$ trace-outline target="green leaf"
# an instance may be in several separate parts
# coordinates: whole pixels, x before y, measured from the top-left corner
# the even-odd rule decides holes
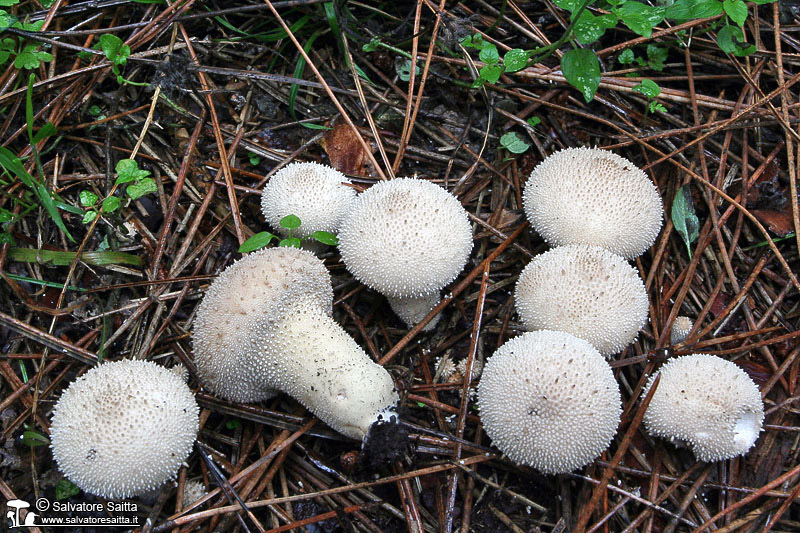
[[[626,49],[621,52],[617,58],[617,61],[621,64],[625,65],[633,63],[635,57],[634,52],[630,49]]]
[[[282,239],[279,243],[278,247],[288,247],[301,248],[301,239],[294,237]]]
[[[648,66],[657,71],[662,71],[668,56],[669,51],[667,48],[661,47],[651,44],[650,43],[647,47]]]
[[[226,420],[225,424],[227,429],[231,430],[235,430],[237,428],[241,427],[242,424],[240,420],[235,418],[231,418],[233,419]]]
[[[526,122],[529,126],[534,127],[540,124],[541,124],[541,120],[538,116],[534,116],[526,120]]]
[[[680,188],[677,192],[672,204],[671,215],[672,221],[676,230],[682,237],[686,245],[689,256],[691,259],[691,243],[695,241],[699,235],[699,220],[695,213],[692,200],[690,186],[687,184]]]
[[[460,40],[461,45],[467,48],[482,49],[484,41],[482,35],[479,33],[475,33],[474,35],[468,36]]]
[[[503,64],[506,72],[516,72],[526,67],[528,62],[528,55],[524,50],[518,49],[511,49],[505,53],[503,60]]]
[[[120,38],[112,34],[104,34],[99,39],[100,48],[111,62],[116,65],[124,65],[131,52],[130,47],[123,42]]]
[[[530,146],[520,135],[513,131],[505,133],[500,139],[500,144],[510,152],[516,154],[521,154],[528,150]]]
[[[158,190],[156,182],[153,178],[146,178],[132,184],[127,187],[127,194],[133,201],[147,194],[155,192]]]
[[[479,71],[479,79],[489,83],[496,83],[499,79],[504,70],[503,66],[499,64],[489,64],[482,67]],[[479,84],[482,85],[483,83]]]
[[[678,0],[667,8],[665,13],[665,17],[674,21],[681,22],[694,19],[712,17],[719,15],[723,12],[723,7],[722,2],[715,0]]]
[[[398,75],[401,80],[406,82],[410,81],[411,61],[410,59],[400,59],[399,57],[395,64],[395,69]],[[416,65],[415,75],[419,75],[421,73],[421,69]]]
[[[121,198],[114,196],[109,196],[102,201],[101,208],[102,212],[107,214],[115,212],[119,208],[121,204]]]
[[[50,443],[49,439],[44,435],[35,431],[29,430],[23,431],[22,440],[22,444],[32,447],[36,447],[49,445]]]
[[[57,129],[51,122],[47,122],[42,128],[40,128],[33,138],[33,144],[37,144],[41,141],[57,133]]]
[[[254,154],[250,154],[248,159],[249,159],[250,164],[254,166],[258,166],[261,162],[261,158],[258,156]]]
[[[319,242],[324,244],[333,246],[337,246],[339,242],[337,236],[329,232],[320,230],[312,233],[311,237]]]
[[[117,185],[134,181],[139,180],[152,174],[148,171],[139,169],[138,164],[135,160],[129,159],[122,159],[116,165],[115,170],[118,175],[116,182]]]
[[[741,28],[731,25],[727,25],[720,29],[717,36],[717,42],[721,50],[727,53],[731,53],[738,57],[742,57],[753,53],[756,49],[754,45],[744,46],[748,43],[744,43],[744,34]]]
[[[4,30],[11,26],[16,19],[10,14],[3,10],[0,10],[0,31]]]
[[[34,69],[39,67],[40,61],[34,52],[20,52],[16,57],[14,62],[14,66],[19,69]]]
[[[82,224],[87,224],[91,222],[97,217],[98,213],[97,211],[91,210],[86,212],[82,220]]]
[[[381,40],[377,37],[373,37],[370,41],[362,46],[362,51],[367,52],[374,52],[378,50],[381,44]]]
[[[289,214],[281,219],[279,223],[281,227],[287,229],[292,230],[297,228],[301,226],[301,222],[300,218],[293,214]]]
[[[561,59],[561,69],[567,81],[582,93],[586,102],[590,102],[593,98],[599,86],[601,75],[599,61],[593,50],[585,49],[574,49],[566,52]]]
[[[263,248],[268,245],[273,238],[278,238],[267,231],[257,233],[249,238],[239,246],[238,253],[248,253]]]
[[[488,42],[484,42],[484,45],[481,49],[479,53],[479,59],[485,63],[489,64],[493,64],[498,63],[500,58],[498,50],[494,44]]]
[[[599,16],[595,16],[587,10],[583,10],[574,27],[575,36],[578,42],[582,44],[589,44],[601,38],[607,29],[614,28],[617,24],[618,20],[616,16],[610,13]]]
[[[723,8],[725,12],[735,23],[741,27],[746,20],[748,13],[748,9],[746,3],[741,0],[724,0],[723,4]]]
[[[10,233],[6,232],[0,232],[0,245],[5,244],[10,244],[8,245],[13,246],[17,243],[13,237]]]
[[[554,3],[559,7],[568,11],[573,12],[579,8],[582,3],[582,0],[554,0]]]
[[[650,113],[654,113],[658,111],[661,112],[667,112],[667,110],[664,105],[654,100],[655,101],[651,101],[648,105],[648,110]]]
[[[13,261],[32,263],[49,263],[55,266],[70,266],[76,257],[76,252],[33,249],[35,248],[8,248],[8,257]],[[90,265],[99,266],[114,264],[121,264],[139,267],[142,266],[142,260],[139,256],[122,252],[106,251],[96,251],[81,253],[80,260]]]
[[[55,488],[55,496],[58,501],[64,500],[74,496],[80,493],[80,489],[75,485],[66,479],[63,479],[58,481]]]
[[[99,199],[98,195],[88,190],[84,190],[79,193],[79,199],[81,204],[85,207],[90,207],[94,205]]]
[[[639,84],[633,87],[633,90],[637,91],[641,93],[650,99],[655,98],[660,94],[661,90],[659,85],[655,82],[649,79],[643,79]]]
[[[0,6],[5,7],[9,7],[15,5],[19,3],[19,0],[0,0]]]
[[[652,6],[635,1],[628,1],[623,4],[613,10],[613,11],[631,30],[640,35],[648,38],[651,36],[653,27],[663,20],[665,13],[665,8]]]

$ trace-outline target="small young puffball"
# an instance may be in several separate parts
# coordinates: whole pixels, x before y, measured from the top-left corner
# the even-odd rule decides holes
[[[581,147],[565,149],[552,154],[534,168],[525,186],[523,200],[526,215],[537,232],[552,246],[572,244],[588,244],[602,247],[627,259],[635,258],[645,252],[654,242],[662,226],[663,213],[662,200],[656,188],[646,174],[627,159],[605,150]]]
[[[693,326],[693,322],[689,317],[683,316],[678,316],[673,323],[671,331],[671,344],[677,344],[684,341],[688,336]]]
[[[128,498],[155,490],[174,476],[191,451],[197,434],[199,410],[191,390],[174,372],[151,362],[136,360],[123,360],[101,364],[91,369],[65,389],[54,408],[51,426],[51,448],[59,468],[67,478],[84,491],[108,499]]]
[[[471,228],[466,211],[455,197],[444,189],[426,180],[410,178],[397,178],[377,183],[358,196],[349,213],[342,222],[339,235],[339,251],[348,270],[361,282],[386,296],[394,310],[411,328],[441,301],[439,291],[456,277],[466,263],[473,245]],[[429,322],[427,330],[434,325]]]
[[[620,257],[602,248],[585,245],[568,245],[555,248],[537,256],[528,264],[520,275],[515,290],[515,303],[521,320],[528,330],[546,329],[567,332],[590,342],[604,355],[608,356],[619,352],[632,342],[646,322],[649,311],[648,295],[637,271]]]
[[[617,430],[621,413],[621,395],[610,366],[597,350],[585,341],[566,333],[553,331],[534,331],[509,340],[487,360],[478,389],[478,399],[481,419],[486,432],[494,444],[514,462],[531,466],[543,472],[552,474],[569,472],[588,464],[607,449]]]
[[[294,248],[270,248],[253,253],[226,269],[209,288],[198,310],[194,331],[195,363],[204,385],[219,395],[235,401],[253,401],[281,391],[291,395],[336,431],[352,438],[363,439],[372,423],[389,418],[398,399],[391,376],[385,369],[373,361],[331,317],[332,293],[329,275],[322,262],[309,252]]]
[[[276,172],[264,187],[261,200],[262,211],[269,226],[274,230],[285,236],[288,231],[280,226],[280,220],[289,215],[296,215],[301,221],[301,226],[292,232],[294,237],[307,237],[316,231],[337,232],[341,222],[356,197],[355,189],[342,183],[352,183],[345,175],[332,167],[312,162],[294,162]]]
[[[186,508],[198,500],[204,497],[208,494],[206,490],[205,486],[202,482],[195,480],[187,480],[184,485],[183,496],[183,507]]]
[[[660,374],[661,378],[644,417],[644,425],[651,435],[668,439],[691,448],[698,460],[710,462],[727,459],[744,454],[753,446],[761,431],[764,418],[763,402],[758,387],[743,370],[733,363],[713,355],[695,354],[673,359],[664,364],[658,373],[652,376],[642,397],[646,396],[656,376]]]

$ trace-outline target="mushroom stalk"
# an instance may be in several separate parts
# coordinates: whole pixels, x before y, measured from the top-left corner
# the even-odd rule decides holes
[[[395,297],[387,296],[387,299],[392,309],[406,324],[410,328],[418,323],[435,307],[440,303],[441,299],[439,290],[419,297]],[[430,331],[435,327],[442,315],[436,315],[423,329],[423,331]]]
[[[385,369],[373,361],[359,345],[320,307],[301,302],[290,307],[285,318],[274,324],[271,339],[264,347],[269,354],[261,363],[259,370],[266,373],[265,383],[271,388],[284,392],[295,398],[325,423],[344,435],[361,440],[365,437],[371,425],[380,420],[387,420],[393,413],[392,409],[398,400],[392,378]]]

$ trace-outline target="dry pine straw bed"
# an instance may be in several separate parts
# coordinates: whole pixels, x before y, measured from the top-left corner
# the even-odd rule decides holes
[[[457,39],[480,30],[502,50],[558,40],[566,15],[548,2],[347,3],[352,19],[335,9],[345,40],[336,40],[319,2],[185,2],[162,5],[117,1],[17,6],[45,25],[35,37],[54,57],[36,69],[32,95],[35,128],[52,121],[59,134],[38,144],[46,184],[74,207],[85,189],[103,198],[113,192],[115,163],[132,157],[155,178],[158,191],[83,225],[80,215],[59,211],[75,241],[69,241],[20,180],[5,174],[0,207],[20,216],[2,228],[15,240],[0,247],[0,443],[0,490],[5,498],[53,497],[60,476],[46,446],[28,447],[21,439],[26,429],[47,436],[50,411],[61,390],[99,359],[143,358],[168,366],[183,362],[193,374],[190,333],[196,305],[215,274],[236,259],[238,244],[263,228],[257,194],[275,170],[296,159],[331,163],[365,188],[379,179],[416,174],[450,189],[470,213],[476,243],[469,264],[450,288],[443,319],[432,334],[403,328],[382,297],[355,283],[334,251],[324,257],[335,285],[335,317],[373,357],[388,366],[403,397],[403,418],[413,426],[403,456],[391,462],[360,455],[357,444],[338,437],[285,396],[262,405],[233,405],[199,391],[202,447],[210,461],[193,454],[177,480],[139,508],[151,531],[286,530],[308,524],[307,531],[566,531],[583,527],[593,531],[800,531],[800,486],[798,384],[800,366],[797,229],[799,25],[795,5],[774,3],[752,11],[747,27],[759,50],[747,58],[723,55],[708,34],[697,33],[689,49],[676,46],[673,28],[661,24],[649,39],[618,28],[593,45],[605,68],[601,87],[591,104],[563,81],[555,55],[482,89],[471,89],[465,57],[449,57],[431,42],[452,46]],[[481,429],[468,379],[437,376],[439,359],[483,361],[504,341],[521,332],[510,295],[519,271],[547,246],[527,226],[521,210],[522,185],[536,162],[561,147],[605,145],[647,169],[669,208],[679,186],[690,184],[700,229],[690,256],[668,217],[657,244],[635,262],[651,297],[650,323],[612,365],[622,389],[625,413],[610,450],[581,472],[550,478],[501,458]],[[642,385],[667,357],[702,351],[734,360],[760,385],[767,413],[764,431],[747,457],[712,464],[696,463],[691,453],[645,435],[640,426]],[[0,74],[0,139],[34,173],[25,127],[25,72],[8,64]],[[111,32],[132,48],[123,76],[151,86],[119,85],[104,56],[80,54]],[[650,44],[670,49],[665,70],[615,63],[618,51]],[[421,59],[410,81],[397,78],[395,50],[361,51],[373,33]],[[646,75],[661,85],[665,113],[645,114],[646,98],[630,89]],[[669,345],[670,325],[679,314],[696,318],[693,333],[680,346]],[[180,493],[187,480],[200,480],[210,492],[200,503],[182,511]],[[500,148],[499,137],[513,128],[532,146],[520,156]],[[76,253],[110,249],[127,254],[128,261],[97,265],[94,256]],[[67,252],[62,263],[26,258],[19,248]],[[296,74],[297,49],[317,31],[306,67]],[[289,36],[278,32],[306,16],[308,21]],[[361,67],[373,83],[354,77],[350,63]],[[330,130],[302,128],[298,120],[328,125]],[[292,81],[299,87],[290,113]],[[93,501],[81,493],[73,501]]]

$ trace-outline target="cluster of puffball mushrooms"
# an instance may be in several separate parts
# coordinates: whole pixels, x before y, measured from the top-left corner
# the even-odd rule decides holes
[[[650,303],[638,272],[627,262],[650,249],[662,226],[662,199],[646,174],[622,157],[597,149],[580,148],[557,151],[533,170],[524,190],[524,209],[534,228],[554,248],[534,258],[520,274],[514,294],[518,315],[527,332],[504,343],[486,363],[477,391],[483,429],[509,459],[547,473],[566,473],[588,464],[607,449],[616,433],[621,413],[621,393],[607,359],[631,344],[647,321]],[[316,244],[308,249],[280,247],[259,250],[230,265],[212,283],[197,310],[193,332],[194,361],[201,386],[219,397],[233,402],[258,402],[286,392],[336,431],[363,442],[375,424],[394,421],[399,397],[389,372],[372,360],[332,317],[333,292],[329,271],[315,253],[323,249]],[[338,234],[341,260],[357,280],[385,296],[397,316],[411,328],[428,315],[440,301],[440,291],[457,277],[468,261],[474,243],[469,218],[458,199],[439,186],[418,178],[399,178],[378,183],[359,194],[342,173],[317,163],[292,163],[276,173],[262,191],[262,211],[270,226],[281,233],[280,220],[294,214],[303,222],[293,235],[302,238],[321,230]],[[82,490],[108,499],[147,494],[174,478],[191,451],[198,429],[198,408],[181,370],[167,369],[152,362],[125,360],[103,364],[88,371],[63,392],[53,412],[50,446],[61,471]],[[672,359],[659,370],[661,378],[643,419],[648,433],[691,448],[699,461],[721,460],[745,453],[758,438],[764,415],[759,389],[735,364],[711,355],[698,354]],[[679,317],[672,330],[672,343],[683,342],[693,328],[689,318]],[[434,328],[437,316],[424,329]]]

